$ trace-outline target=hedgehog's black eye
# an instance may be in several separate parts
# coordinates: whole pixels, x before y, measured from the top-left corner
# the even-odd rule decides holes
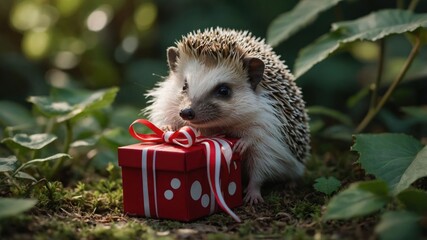
[[[186,79],[184,82],[184,87],[183,85],[182,91],[186,91],[188,88],[188,84]]]
[[[224,84],[220,84],[217,88],[215,94],[218,97],[227,97],[231,95],[231,88],[228,86]]]

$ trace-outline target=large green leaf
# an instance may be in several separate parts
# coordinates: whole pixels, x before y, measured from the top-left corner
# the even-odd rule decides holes
[[[34,150],[38,150],[44,147],[58,138],[55,135],[51,134],[45,134],[47,133],[29,135],[22,133],[20,133],[15,135],[11,138],[6,138],[2,140],[2,143],[5,143],[9,148],[16,149]]]
[[[303,0],[298,3],[291,11],[283,13],[275,19],[273,21],[270,25],[267,31],[267,39],[268,43],[274,46],[285,40],[289,37],[296,32],[309,24],[314,21],[321,12],[326,10],[336,5],[336,4],[342,0]]]
[[[368,41],[375,41],[392,34],[399,34],[413,31],[421,27],[427,27],[427,14],[415,14],[410,11],[395,9],[389,9],[376,12],[352,21],[346,21],[333,24],[331,32],[322,36],[312,44],[303,49],[296,60],[294,72],[296,77],[299,77],[319,62],[323,60],[338,49],[342,45],[350,42],[367,40]]]
[[[11,156],[7,157],[4,157],[0,158],[0,172],[4,172],[13,171],[16,169],[16,164],[17,160],[16,156]]]
[[[338,219],[347,219],[367,215],[379,210],[383,207],[390,201],[390,197],[388,195],[387,183],[377,180],[372,181],[354,183],[347,189],[341,192],[340,192],[331,199],[327,207],[324,217],[325,220]]]
[[[374,176],[387,182],[391,190],[396,194],[407,188],[416,180],[427,175],[427,148],[422,145],[419,141],[408,135],[400,134],[385,133],[383,134],[363,134],[355,135],[355,143],[352,147],[352,150],[357,151],[360,156],[358,161],[367,173],[374,175]]]
[[[32,96],[28,98],[28,101],[34,104],[40,112],[49,117],[57,117],[57,122],[62,122],[70,119],[82,114],[109,106],[113,102],[118,91],[117,87],[92,92],[83,90],[69,89],[53,89],[50,96]]]
[[[376,226],[375,231],[379,235],[381,240],[391,240],[412,239],[410,240],[425,239],[421,237],[421,228],[419,224],[421,217],[413,213],[405,211],[393,211],[391,212],[385,212],[382,216],[380,221],[378,225]]]
[[[295,62],[294,72],[296,79],[302,75],[310,69],[316,64],[322,61],[327,58],[330,54],[339,48],[341,41],[346,38],[341,33],[335,32],[330,33],[322,36],[312,44],[304,48],[300,51],[298,56]]]
[[[3,218],[13,216],[20,213],[28,210],[32,208],[37,202],[37,200],[31,199],[26,199],[6,198],[0,198],[0,219]]]

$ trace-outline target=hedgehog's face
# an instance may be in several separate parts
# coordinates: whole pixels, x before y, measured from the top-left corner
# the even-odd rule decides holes
[[[197,59],[191,57],[181,56],[177,62],[171,64],[171,57],[169,52],[169,64],[179,86],[183,86],[179,90],[179,116],[189,125],[199,128],[210,128],[215,127],[224,128],[250,121],[251,115],[257,100],[256,88],[262,77],[264,66],[261,60],[256,58],[252,58],[238,65],[230,61],[216,62]],[[257,67],[256,71],[250,71],[250,67]]]

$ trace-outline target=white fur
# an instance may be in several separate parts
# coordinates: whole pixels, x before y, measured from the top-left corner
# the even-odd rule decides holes
[[[151,98],[150,105],[146,110],[151,121],[160,126],[170,126],[176,129],[185,124],[192,124],[182,120],[179,116],[180,109],[184,107],[181,102],[181,92],[185,78],[188,83],[188,96],[190,104],[199,101],[203,101],[202,96],[206,96],[219,83],[225,82],[231,86],[233,91],[231,101],[219,102],[227,114],[212,123],[197,126],[204,135],[224,134],[240,138],[235,148],[243,157],[250,180],[247,190],[246,200],[252,203],[256,203],[262,200],[260,193],[260,186],[267,180],[275,180],[300,177],[304,171],[304,165],[296,159],[291,152],[281,133],[283,124],[278,116],[279,112],[274,107],[274,102],[265,95],[265,91],[259,85],[255,93],[251,88],[243,69],[236,68],[225,62],[219,64],[215,67],[207,66],[191,57],[181,56],[176,72],[171,72],[168,78],[147,94]]]

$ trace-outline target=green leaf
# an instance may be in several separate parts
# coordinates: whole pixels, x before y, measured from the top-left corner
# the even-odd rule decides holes
[[[406,209],[413,212],[421,215],[422,214],[426,214],[427,212],[427,192],[417,189],[406,189],[397,195],[398,200],[404,205]]]
[[[71,156],[67,154],[62,153],[58,153],[54,155],[46,158],[38,159],[34,159],[27,162],[23,164],[15,171],[16,173],[23,169],[24,169],[30,166],[35,164],[40,163],[51,161],[54,161],[59,160],[64,158],[71,159]]]
[[[2,143],[5,143],[9,148],[14,149],[36,150],[42,149],[44,147],[58,138],[55,135],[51,134],[45,134],[47,133],[29,135],[22,133],[14,135],[12,138],[6,138],[2,140]]]
[[[328,127],[321,132],[321,136],[326,139],[331,139],[350,142],[352,141],[352,135],[355,129],[348,126],[342,125],[333,125],[329,127]]]
[[[402,107],[402,111],[408,115],[413,119],[416,119],[421,122],[427,122],[427,106],[415,106],[413,107]]]
[[[31,114],[30,111],[21,105],[14,102],[6,101],[0,101],[0,124],[4,126],[30,125],[34,124],[34,119]]]
[[[57,88],[52,90],[50,96],[32,96],[28,98],[28,101],[34,104],[41,113],[48,117],[57,117],[57,122],[62,122],[73,118],[82,114],[86,113],[109,106],[114,100],[118,91],[117,87],[92,92],[81,90],[61,89]]]
[[[347,219],[355,217],[364,216],[372,213],[382,208],[390,201],[390,197],[388,195],[388,188],[386,183],[382,181],[374,180],[375,181],[360,182],[352,184],[348,189],[340,192],[333,197],[328,204],[324,217],[325,220],[338,219]]]
[[[317,17],[320,13],[336,5],[336,4],[342,0],[303,0],[298,3],[291,11],[283,13],[275,19],[273,21],[268,28],[267,33],[267,40],[270,45],[274,46],[285,40],[293,34],[299,30],[313,22]]]
[[[357,151],[360,157],[358,161],[366,172],[373,175],[378,178],[387,182],[391,190],[396,194],[407,188],[416,180],[427,175],[427,148],[422,145],[419,141],[412,137],[407,135],[401,134],[383,133],[385,134],[363,134],[355,135],[355,143],[352,147],[352,150]]]
[[[316,119],[310,118],[310,123],[309,127],[311,135],[317,135],[320,130],[325,126],[325,122],[321,119]]]
[[[375,231],[380,237],[380,239],[385,240],[393,240],[410,239],[412,240],[423,239],[421,236],[421,228],[419,224],[421,217],[413,213],[405,211],[392,211],[390,212],[385,212],[381,217],[380,223],[376,226]]]
[[[114,165],[115,166],[117,166],[117,156],[116,151],[113,151],[108,149],[100,148],[97,153],[95,157],[92,159],[91,163],[97,170],[104,171],[110,163]]]
[[[71,143],[70,147],[76,148],[79,147],[90,147],[95,145],[98,141],[99,140],[95,137],[90,138],[77,140],[72,143]]]
[[[101,139],[103,143],[104,143],[112,149],[116,149],[117,147],[122,146],[133,144],[137,142],[136,140],[131,137],[128,131],[122,128],[116,128],[112,129],[109,129],[103,132]],[[148,130],[143,129],[146,131]]]
[[[322,36],[313,43],[308,46],[304,48],[300,51],[296,60],[295,61],[294,73],[296,78],[298,78],[310,69],[316,64],[322,61],[328,57],[332,53],[339,48],[340,44],[345,38],[341,33],[335,32],[330,33]]]
[[[326,178],[324,177],[323,177],[315,179],[316,183],[313,185],[316,190],[320,192],[324,193],[327,195],[329,195],[338,190],[341,185],[341,182],[334,177],[330,177]]]
[[[6,198],[0,198],[0,218],[3,218],[13,216],[28,210],[32,208],[37,202],[37,200],[31,199],[26,199]]]
[[[8,156],[10,157],[0,158],[0,172],[4,172],[13,171],[16,169],[16,165],[17,160],[16,156]]]
[[[407,32],[411,32],[421,27],[427,27],[427,14],[415,14],[410,11],[395,9],[390,9],[371,13],[368,15],[355,20],[340,22],[333,24],[331,32],[322,36],[312,44],[303,49],[296,60],[294,72],[296,77],[298,78],[316,64],[322,61],[344,44],[356,41],[375,41],[392,34],[399,34]]]
[[[341,113],[342,112],[336,111],[336,110],[321,106],[312,106],[307,108],[309,115],[322,115],[327,116],[333,119],[335,119],[344,124],[348,126],[353,126],[351,118],[346,115]]]
[[[34,178],[34,177],[27,173],[21,171],[17,172],[14,176],[14,177],[24,179],[30,180],[34,182],[38,181]]]
[[[423,146],[425,147],[420,151],[418,153],[415,158],[410,164],[402,175],[399,182],[398,183],[395,188],[395,192],[398,193],[408,188],[412,183],[421,178],[427,176],[427,146]]]
[[[50,97],[40,96],[29,96],[28,101],[32,103],[45,115],[49,117],[61,116],[69,114],[74,110],[73,106],[68,102],[51,99]]]

